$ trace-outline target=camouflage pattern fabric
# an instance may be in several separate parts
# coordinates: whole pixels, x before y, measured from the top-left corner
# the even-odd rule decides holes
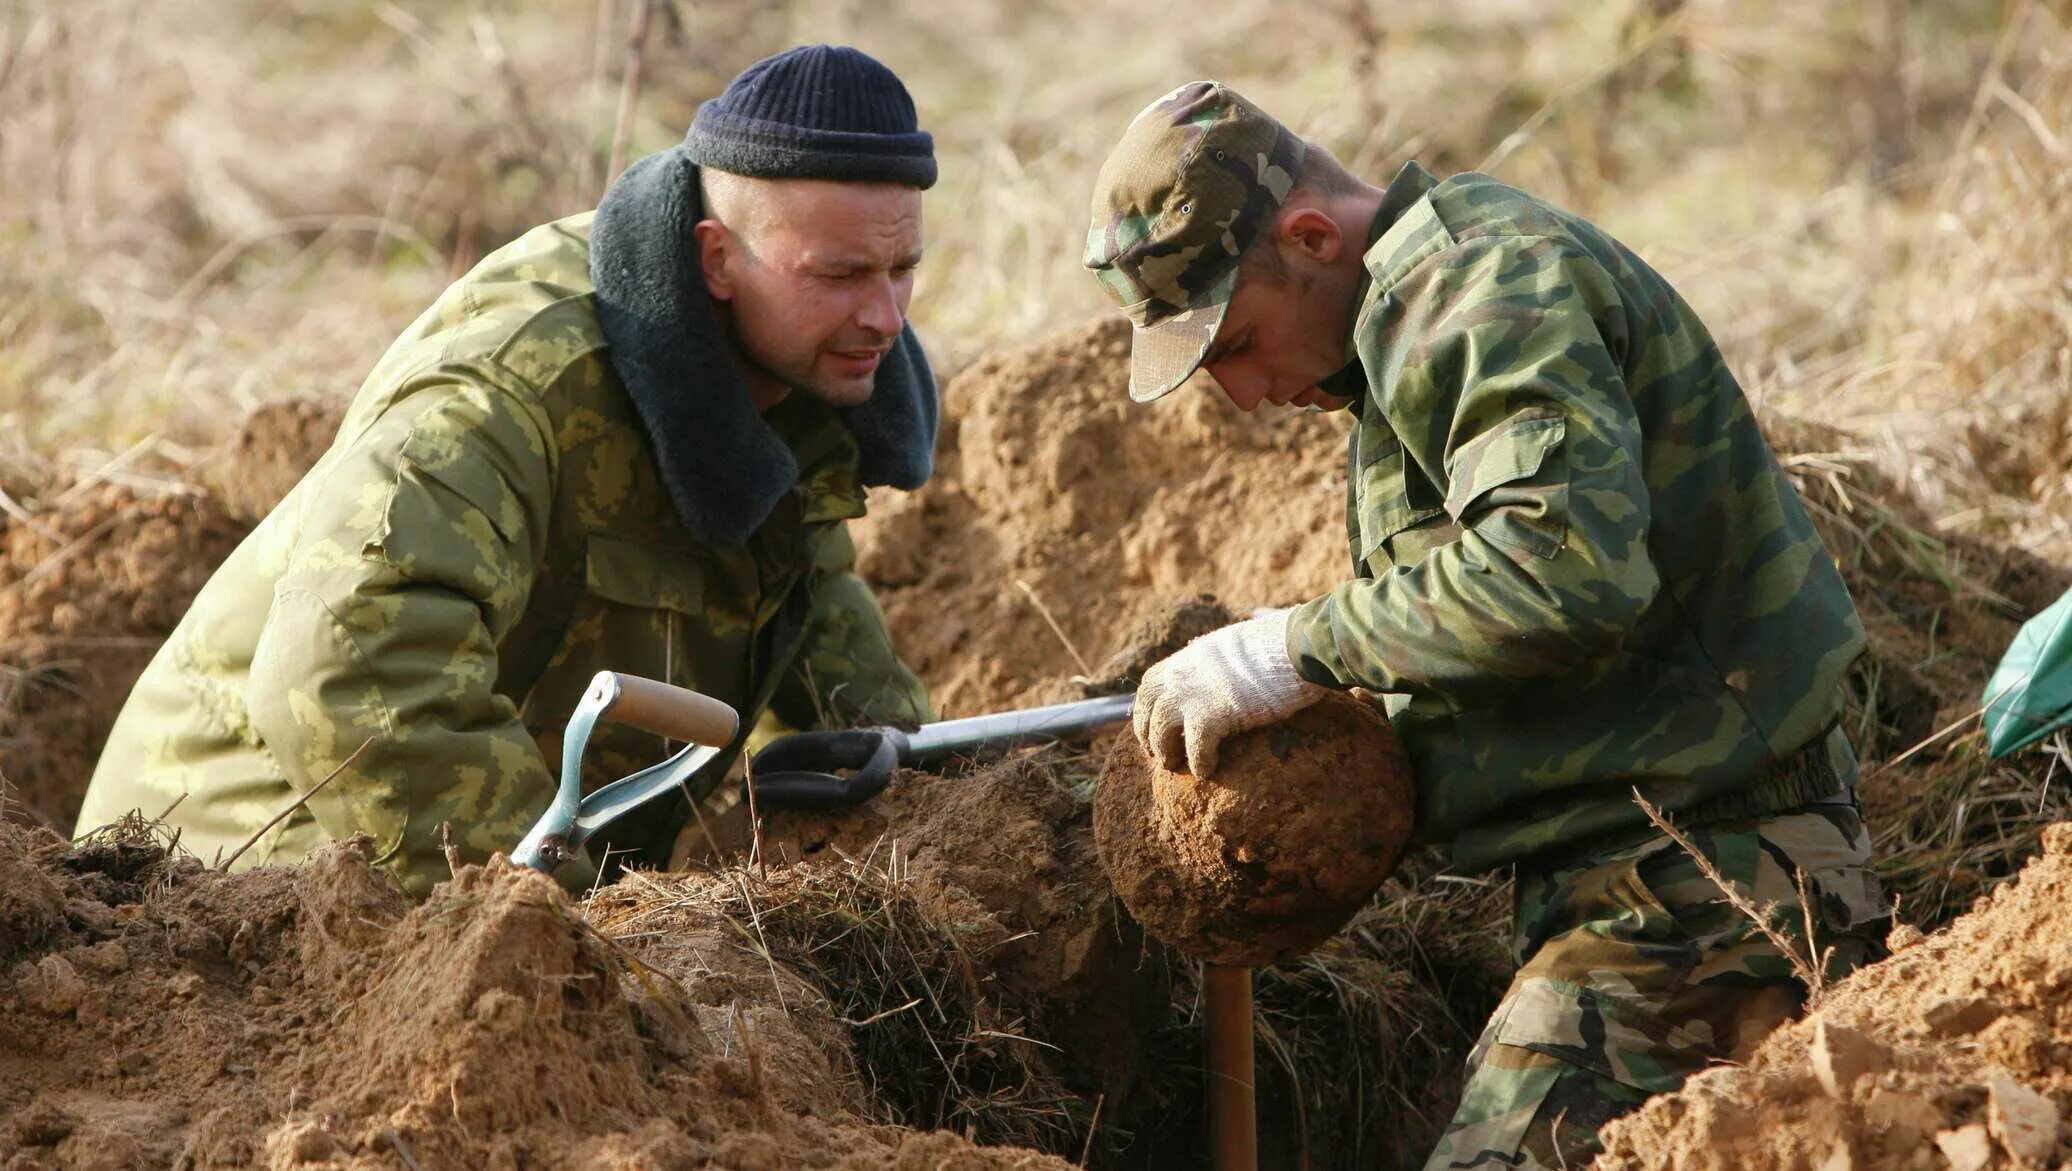
[[[1845,672],[1864,647],[1864,632],[1844,584],[1713,341],[1690,307],[1636,255],[1591,225],[1484,175],[1462,174],[1440,182],[1412,163],[1388,187],[1365,257],[1366,282],[1351,341],[1355,361],[1326,388],[1357,397],[1349,454],[1348,532],[1356,577],[1294,611],[1287,636],[1291,658],[1310,681],[1382,691],[1417,772],[1420,837],[1451,842],[1455,867],[1472,872],[1586,843],[1634,842],[1648,833],[1631,788],[1692,824],[1787,809],[1843,789],[1856,770],[1847,739],[1835,729]]]
[[[82,833],[138,807],[153,815],[180,801],[169,819],[201,858],[235,848],[336,769],[339,775],[243,855],[240,865],[300,860],[322,841],[372,834],[378,860],[406,891],[421,895],[447,874],[437,830],[449,821],[466,860],[512,847],[546,806],[557,781],[560,733],[593,672],[606,668],[667,680],[728,701],[764,733],[832,721],[917,722],[934,717],[920,682],[892,653],[882,614],[856,575],[845,522],[865,510],[854,439],[824,405],[796,394],[764,416],[797,456],[801,480],[743,547],[698,545],[679,524],[629,400],[612,369],[591,302],[587,213],[539,228],[485,259],[404,333],[365,381],[328,453],[215,574],[138,683],[106,746],[79,820]],[[662,760],[668,746],[651,734],[605,724],[586,755],[585,789]],[[614,828],[618,849],[664,850],[688,808],[680,803]],[[719,761],[697,783],[709,791],[731,761]]]
[[[1612,855],[1518,875],[1512,947],[1521,968],[1470,1057],[1462,1102],[1425,1170],[1582,1168],[1601,1149],[1595,1135],[1602,1125],[1716,1060],[1744,1060],[1761,1037],[1800,1010],[1807,991],[1788,960],[1750,918],[1733,908],[1685,850],[1665,836]],[[1804,955],[1821,954],[1830,981],[1881,955],[1888,912],[1870,866],[1870,838],[1854,803],[1822,803],[1761,820],[1728,822],[1690,832],[1694,847],[1757,907],[1770,907],[1769,925]],[[1814,903],[1812,950],[1806,948],[1808,916],[1799,896],[1799,875]]]
[[[1215,335],[1236,282],[1239,258],[1282,204],[1300,172],[1305,144],[1255,105],[1214,81],[1183,85],[1140,111],[1104,164],[1096,185],[1084,262],[1133,323],[1131,398],[1152,401],[1178,386],[1196,369]]]

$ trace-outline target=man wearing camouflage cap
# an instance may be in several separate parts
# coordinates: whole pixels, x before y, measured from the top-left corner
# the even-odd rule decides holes
[[[440,828],[449,823],[464,859],[514,847],[554,794],[558,737],[593,673],[603,668],[667,680],[733,704],[747,726],[932,719],[924,688],[892,653],[882,613],[856,574],[846,521],[863,513],[867,485],[915,489],[929,477],[937,418],[936,386],[905,316],[922,243],[921,194],[937,177],[932,145],[899,78],[855,49],[812,45],[757,62],[699,111],[683,144],[635,163],[594,210],[539,227],[483,260],[411,325],[365,380],[329,452],[209,582],[132,693],[105,750],[78,823],[85,832],[134,808],[167,817],[204,859],[260,834],[240,864],[300,860],[321,843],[370,834],[376,863],[416,895],[447,875]],[[658,736],[608,724],[591,736],[586,788],[659,761],[668,749]],[[683,800],[621,819],[604,845],[642,861],[661,861],[691,809]],[[725,759],[692,778],[693,799],[714,791]]]
[[[1853,789],[1856,761],[1839,723],[1844,676],[1865,641],[1846,589],[1715,345],[1689,306],[1635,254],[1592,225],[1482,174],[1437,179],[1413,162],[1377,190],[1228,88],[1200,81],[1157,100],[1132,121],[1098,178],[1085,262],[1135,324],[1130,395],[1150,402],[1204,369],[1242,411],[1267,403],[1350,412],[1348,533],[1354,576],[1323,596],[1204,635],[1147,673],[1136,698],[1136,734],[1164,765],[1210,775],[1222,737],[1285,717],[1334,686],[1381,694],[1417,771],[1417,836],[1448,845],[1458,871],[1515,867],[1514,982],[1471,1053],[1464,1097],[1428,1168],[1581,1167],[1595,1151],[1598,1126],[1715,1060],[1738,1057],[1805,997],[1790,962],[1638,808],[1635,790],[1687,831],[1708,864],[1774,914],[1780,933],[1823,954],[1832,977],[1874,952],[1884,914]]]

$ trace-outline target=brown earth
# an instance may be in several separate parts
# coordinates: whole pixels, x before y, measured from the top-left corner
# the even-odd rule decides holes
[[[231,513],[248,524],[256,524],[298,483],[334,439],[348,401],[343,398],[293,398],[261,405],[240,421],[237,432],[215,449],[205,461],[199,477]]]
[[[2060,1166],[2072,1152],[2072,1136],[2060,1127],[2072,1102],[2072,824],[2060,824],[2043,835],[2044,853],[2013,883],[2002,886],[1944,931],[1928,937],[1903,929],[1894,958],[1856,974],[1829,991],[1814,1014],[1771,1035],[1746,1066],[1713,1069],[1606,1129],[1601,1169],[1673,1168],[1684,1171],[1981,1169]]]
[[[1066,751],[946,779],[906,773],[868,810],[820,824],[772,822],[761,868],[622,883],[594,901],[592,935],[552,944],[551,919],[577,910],[530,897],[525,876],[464,876],[434,912],[349,911],[374,966],[347,970],[302,938],[325,913],[286,877],[218,876],[136,855],[76,854],[47,839],[0,854],[0,1071],[0,1141],[24,1167],[194,1154],[202,1167],[241,1158],[270,1165],[399,1165],[407,1145],[425,1165],[497,1165],[509,1149],[551,1166],[593,1149],[605,1166],[697,1165],[688,1149],[733,1166],[781,1163],[829,1132],[859,1159],[903,1149],[960,1158],[962,1138],[869,1129],[897,1124],[1027,1144],[1108,1167],[1187,1165],[1201,1160],[1195,972],[1117,915],[1095,862],[1087,799],[1098,760]],[[1147,409],[1126,401],[1125,330],[1101,324],[971,366],[947,384],[940,479],[918,495],[880,494],[857,536],[900,643],[953,713],[1128,689],[1149,663],[1246,606],[1302,600],[1344,572],[1342,418],[1239,416],[1212,393],[1184,393]],[[1851,583],[1873,643],[1851,683],[1850,728],[1872,764],[1862,785],[1886,879],[1912,920],[1930,927],[2020,869],[2046,823],[2072,819],[2072,801],[2038,755],[1990,763],[1965,717],[2017,623],[2069,585],[2063,569],[2021,552],[1943,536],[1900,484],[1845,456],[1844,436],[1777,422],[1771,433]],[[0,522],[0,770],[50,824],[65,826],[120,696],[208,571],[323,444],[326,410],[291,406],[255,420],[196,476],[203,488],[10,486],[36,519]],[[1306,958],[1258,971],[1263,1133],[1280,1166],[1415,1165],[1457,1096],[1459,1062],[1508,974],[1499,939],[1506,887],[1438,880],[1418,855],[1342,931]],[[524,1055],[537,1043],[539,1068],[561,1070],[570,1052],[613,1052],[637,1071],[583,1069],[562,1123],[544,1121],[537,1081],[483,1073],[479,1045]],[[497,957],[545,948],[544,979],[568,992],[539,1037],[513,1032],[493,991],[532,1005],[548,994]],[[634,1130],[610,1102],[671,1100],[680,1084],[709,1099],[710,1116],[671,1105]],[[1896,766],[1877,765],[1948,727],[1956,730]],[[435,996],[452,982],[480,990],[465,1007]],[[696,1020],[703,1038],[669,1024],[671,1003]],[[389,1041],[426,1032],[453,1039],[409,1048]],[[378,981],[395,1006],[357,1002]],[[2037,1061],[2072,1069],[2053,1040]],[[258,974],[228,955],[258,947]],[[484,1126],[511,1123],[499,1148]]]
[[[331,848],[308,867],[222,875],[137,840],[71,847],[43,833],[0,824],[0,1085],[0,1164],[11,1169],[265,1166],[275,1168],[694,1168],[1064,1168],[1068,1163],[1027,1151],[980,1148],[953,1134],[916,1134],[872,1119],[835,1021],[810,980],[744,950],[729,919],[676,904],[667,942],[634,948],[606,939],[551,880],[498,863],[465,869],[410,908],[354,847]]]
[[[945,381],[937,477],[922,493],[874,496],[871,516],[856,526],[860,569],[880,592],[902,653],[927,680],[945,713],[969,714],[1053,698],[1050,680],[1089,673],[1131,626],[1159,612],[1173,599],[1208,593],[1247,607],[1305,600],[1341,579],[1345,561],[1342,417],[1284,413],[1244,417],[1219,395],[1190,389],[1146,407],[1127,398],[1128,324],[1116,317],[977,362]]]
[[[773,816],[760,840],[762,861],[670,875],[632,874],[579,905],[542,878],[501,865],[467,869],[410,908],[352,848],[332,849],[309,867],[220,874],[166,853],[139,822],[124,839],[73,847],[42,831],[0,823],[0,1167],[394,1167],[408,1155],[420,1167],[1062,1167],[1085,1156],[1102,1167],[1197,1166],[1202,1160],[1196,970],[1138,934],[1100,875],[1089,817],[1090,756],[1060,747],[951,777],[902,771],[873,805],[846,816]],[[1449,1074],[1497,983],[1486,958],[1462,951],[1489,904],[1390,880],[1403,898],[1368,910],[1355,938],[1259,978],[1262,1020],[1272,1022],[1261,1104],[1271,1167],[1393,1165],[1439,1118],[1399,1115]],[[1386,1134],[1363,1133],[1383,1101],[1397,1114]]]
[[[246,528],[205,491],[158,491],[102,483],[36,513],[35,524],[14,521],[0,530],[0,774],[23,806],[55,829],[69,830],[103,742],[130,688],[214,568],[235,546]]]
[[[1414,793],[1402,746],[1384,718],[1358,698],[1334,693],[1273,727],[1246,732],[1224,742],[1215,774],[1204,779],[1156,766],[1134,737],[1122,736],[1107,757],[1096,799],[1093,821],[1105,869],[1133,918],[1160,941],[1204,962],[1256,968],[1302,955],[1338,931],[1368,901],[1398,861],[1411,830]]]

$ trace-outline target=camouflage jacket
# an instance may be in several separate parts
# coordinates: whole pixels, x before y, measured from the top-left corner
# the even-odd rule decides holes
[[[89,829],[136,807],[154,815],[181,798],[170,819],[200,857],[234,848],[369,741],[360,757],[245,855],[240,864],[298,860],[321,841],[371,833],[380,865],[418,895],[447,874],[437,832],[448,821],[465,858],[511,848],[546,806],[555,787],[561,730],[594,671],[606,668],[668,680],[734,704],[748,728],[855,721],[912,722],[933,717],[921,684],[892,654],[882,612],[851,567],[854,553],[845,522],[865,510],[854,437],[818,402],[796,394],[764,416],[797,458],[799,479],[743,546],[699,544],[679,521],[598,325],[589,273],[589,214],[542,226],[489,257],[447,292],[394,344],[360,389],[329,452],[214,575],[135,688],[104,751],[78,824]],[[600,725],[586,757],[585,789],[663,759],[660,738],[616,725]],[[613,836],[612,846],[658,854],[688,813],[680,799]],[[716,786],[725,762],[699,775],[703,791]]]
[[[1632,789],[1689,822],[1771,812],[1839,791],[1855,772],[1849,744],[1836,727],[1845,672],[1864,647],[1864,633],[1845,586],[1707,330],[1671,287],[1633,253],[1588,223],[1480,174],[1437,180],[1412,163],[1389,186],[1364,260],[1367,282],[1336,391],[1357,396],[1349,453],[1348,529],[1356,576],[1291,615],[1288,648],[1301,673],[1316,682],[1388,692],[1391,715],[1417,767],[1420,836],[1452,842],[1455,867],[1469,871],[1617,840],[1645,829]]]

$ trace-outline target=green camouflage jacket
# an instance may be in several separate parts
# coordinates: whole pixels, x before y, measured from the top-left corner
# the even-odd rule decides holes
[[[1455,867],[1470,871],[1634,836],[1646,823],[1630,797],[1635,787],[1686,822],[1770,812],[1838,792],[1854,774],[1854,756],[1836,726],[1845,671],[1864,648],[1864,633],[1845,586],[1707,330],[1668,284],[1634,254],[1589,224],[1481,174],[1436,181],[1413,163],[1389,187],[1364,261],[1368,278],[1343,371],[1331,389],[1358,396],[1350,445],[1348,530],[1357,577],[1296,610],[1289,626],[1289,654],[1312,681],[1390,693],[1391,714],[1417,766],[1420,834],[1452,843]]]
[[[360,758],[243,856],[240,865],[301,859],[319,842],[371,833],[379,864],[416,895],[447,875],[438,826],[448,821],[466,859],[513,847],[545,807],[556,784],[559,733],[593,673],[605,668],[668,680],[734,704],[747,727],[855,721],[914,722],[934,717],[919,681],[892,654],[882,613],[851,567],[854,553],[845,522],[865,511],[854,438],[824,406],[796,394],[765,416],[798,460],[799,480],[743,546],[698,544],[679,522],[598,325],[589,270],[589,213],[539,228],[486,259],[411,325],[367,379],[326,456],[216,573],[138,683],[105,748],[78,824],[87,830],[137,807],[152,815],[181,800],[169,819],[201,858],[234,848],[369,741]],[[664,758],[658,736],[604,724],[586,757],[585,790]],[[688,813],[680,800],[614,835],[613,847],[660,853]],[[700,775],[706,792],[718,783],[718,766]]]

